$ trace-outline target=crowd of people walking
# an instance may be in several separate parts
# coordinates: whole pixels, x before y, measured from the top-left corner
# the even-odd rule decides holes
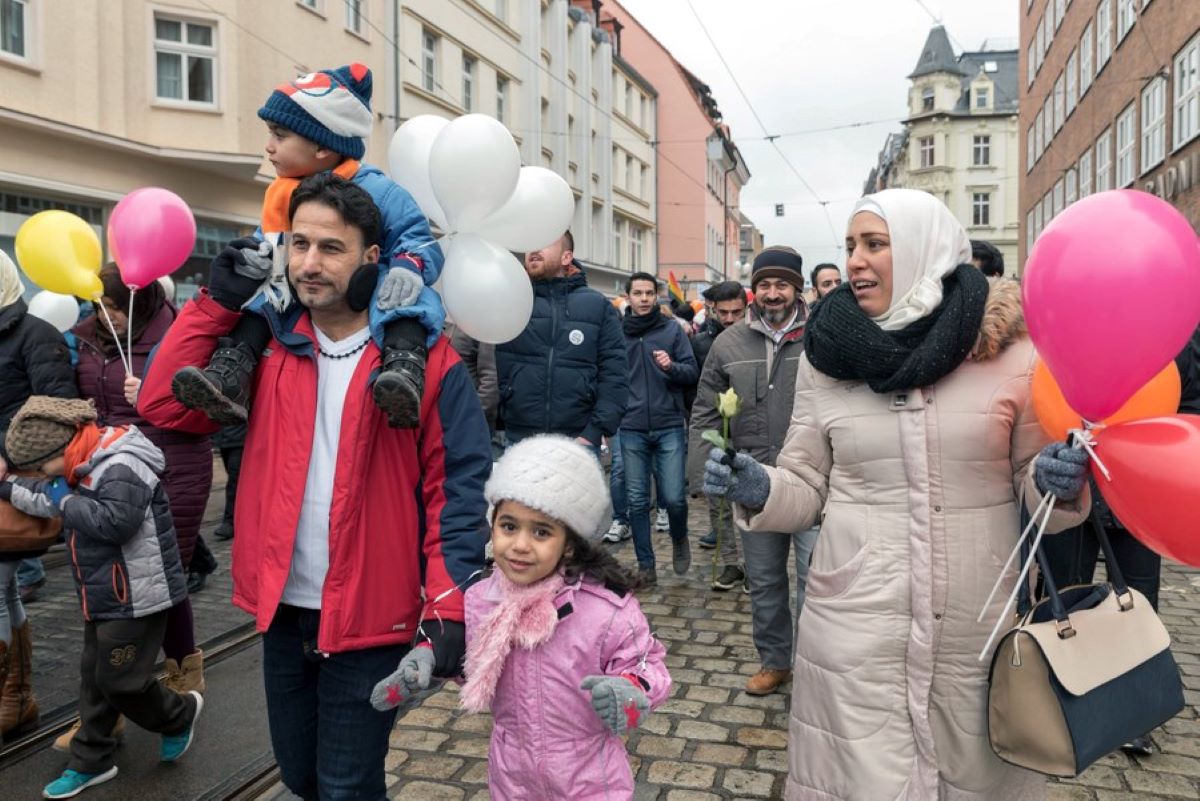
[[[664,299],[657,275],[639,271],[626,279],[622,310],[589,285],[570,232],[523,257],[535,300],[528,326],[509,343],[479,343],[449,320],[433,290],[442,255],[409,193],[360,160],[370,125],[371,72],[356,64],[310,75],[276,89],[260,109],[277,178],[267,190],[260,231],[228,244],[212,262],[209,286],[180,309],[157,283],[131,295],[113,266],[102,271],[103,296],[67,339],[26,312],[16,266],[0,258],[0,447],[8,472],[0,496],[29,519],[58,521],[69,543],[85,622],[79,724],[58,741],[70,760],[44,796],[63,799],[117,775],[113,754],[125,720],[162,734],[161,760],[179,760],[194,739],[206,689],[188,590],[200,591],[213,564],[199,532],[218,450],[229,478],[224,516],[212,536],[232,540],[233,603],[251,615],[263,637],[263,675],[272,746],[286,787],[304,799],[385,798],[385,756],[397,713],[442,680],[462,681],[462,708],[494,715],[488,778],[494,798],[633,798],[634,782],[621,737],[670,695],[670,669],[636,597],[661,579],[651,530],[668,534],[672,574],[694,581],[692,543],[715,554],[709,592],[747,591],[759,669],[743,689],[758,697],[790,689],[788,799],[995,801],[1043,797],[1043,777],[998,759],[987,735],[988,632],[1017,576],[1004,563],[1028,514],[1055,498],[1045,529],[1060,534],[1050,556],[1058,582],[1090,581],[1098,550],[1085,521],[1100,514],[1128,580],[1156,604],[1159,561],[1092,499],[1084,450],[1046,437],[1029,403],[1035,358],[1018,291],[994,248],[973,242],[943,203],[925,192],[889,189],[861,199],[846,226],[847,264],[806,266],[796,249],[771,245],[755,256],[747,287],[730,280],[706,288],[701,309]],[[0,734],[19,732],[36,721],[30,634],[18,584],[18,566],[44,548],[0,550]],[[1179,359],[1186,405],[1197,405],[1195,343]],[[708,508],[709,532],[688,531],[689,496]],[[160,686],[152,670],[161,649],[168,677]],[[1129,747],[1152,752],[1149,733]]]

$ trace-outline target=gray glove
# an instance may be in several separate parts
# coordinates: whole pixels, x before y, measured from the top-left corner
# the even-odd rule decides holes
[[[746,453],[737,453],[731,461],[725,451],[713,447],[705,464],[703,490],[706,495],[713,497],[724,497],[749,509],[757,510],[764,508],[770,493],[770,479],[764,467]]]
[[[243,247],[238,248],[242,259],[235,259],[233,268],[236,273],[245,277],[260,281],[267,279],[271,275],[273,267],[273,248],[270,242],[263,240],[257,242],[257,248]]]
[[[425,690],[430,686],[435,659],[432,648],[420,646],[411,649],[402,659],[394,672],[377,683],[371,693],[370,700],[373,707],[381,711],[392,709],[409,700],[421,690]]]
[[[413,305],[417,300],[424,286],[423,278],[415,273],[402,267],[392,267],[385,276],[378,292],[376,304],[379,309],[385,311],[395,308],[407,307]]]
[[[643,690],[637,687],[628,679],[622,676],[591,675],[585,678],[579,688],[591,692],[591,701],[593,708],[604,724],[614,733],[620,735],[637,726],[643,713],[649,711],[650,706],[648,698]]]
[[[1089,455],[1083,448],[1070,446],[1064,443],[1053,443],[1044,447],[1036,458],[1034,477],[1037,488],[1044,494],[1053,494],[1060,501],[1073,501],[1081,494],[1087,478]]]

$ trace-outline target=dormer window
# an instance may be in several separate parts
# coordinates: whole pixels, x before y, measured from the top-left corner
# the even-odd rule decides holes
[[[934,111],[934,90],[931,88],[924,88],[921,97],[922,102],[921,109],[923,112]]]
[[[977,87],[975,90],[975,100],[974,107],[977,109],[987,109],[990,104],[990,93],[988,87]]]

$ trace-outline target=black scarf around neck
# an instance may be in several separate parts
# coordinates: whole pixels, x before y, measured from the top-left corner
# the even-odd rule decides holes
[[[934,312],[900,330],[885,331],[862,311],[848,282],[832,292],[812,309],[805,336],[805,351],[809,360],[817,370],[838,380],[863,380],[877,394],[932,385],[958,367],[966,358],[976,343],[984,313],[989,285],[982,273],[969,265],[959,265],[943,282],[943,300]]]
[[[640,316],[633,314],[632,306],[628,307],[622,322],[623,332],[628,336],[641,337],[657,326],[662,318],[661,306],[655,304],[647,314]]]

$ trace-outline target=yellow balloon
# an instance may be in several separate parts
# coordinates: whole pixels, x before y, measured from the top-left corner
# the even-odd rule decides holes
[[[51,292],[74,295],[85,300],[97,300],[104,292],[98,275],[101,269],[102,255],[100,240],[91,226],[78,216],[62,210],[48,210],[37,213],[24,222],[18,230],[15,241],[17,261],[27,276],[40,287]]]

